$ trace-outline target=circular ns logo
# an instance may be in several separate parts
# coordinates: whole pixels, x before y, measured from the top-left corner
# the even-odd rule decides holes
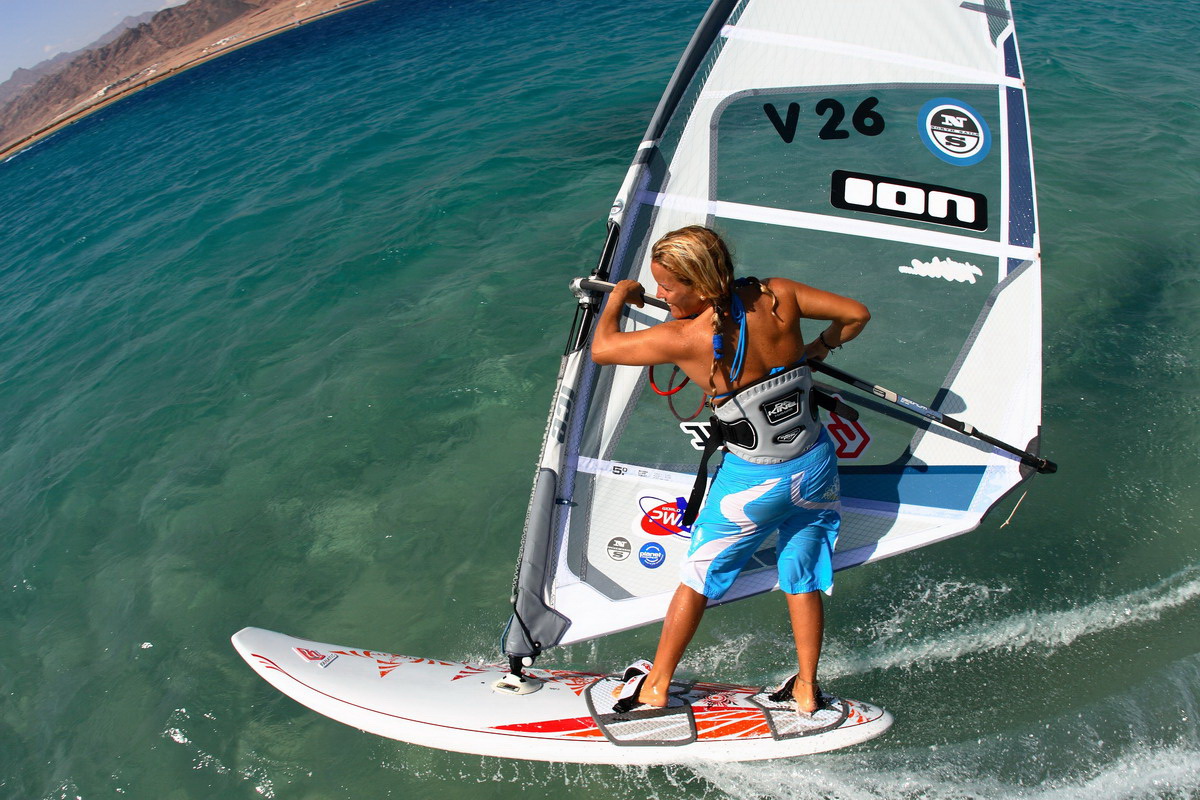
[[[925,103],[919,115],[919,131],[923,142],[934,155],[948,163],[965,166],[977,163],[987,155],[991,142],[990,131],[982,116],[967,104],[948,98],[938,98]]]
[[[630,557],[631,551],[631,545],[628,539],[621,537],[616,537],[609,541],[606,548],[608,556],[615,561],[623,561]]]

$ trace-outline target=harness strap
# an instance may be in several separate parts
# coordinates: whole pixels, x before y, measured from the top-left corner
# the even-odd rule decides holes
[[[844,419],[851,421],[857,421],[859,417],[858,410],[846,404],[839,398],[830,393],[820,386],[814,385],[811,394],[813,402],[818,406]]]
[[[709,433],[697,471],[696,478],[681,521],[681,527],[689,528],[697,517],[707,489],[708,463],[711,456],[724,444],[723,430],[716,416],[710,417],[709,426]]]
[[[763,377],[731,391],[714,395],[710,399],[714,401],[730,397],[760,382],[764,381],[789,369],[802,365],[807,361],[803,355],[798,361],[786,366],[778,366],[771,368],[769,372]]]

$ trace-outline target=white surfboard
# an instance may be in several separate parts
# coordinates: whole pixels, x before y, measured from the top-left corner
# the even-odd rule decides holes
[[[768,700],[763,688],[711,683],[674,683],[672,706],[664,710],[612,714],[613,690],[619,687],[619,677],[586,672],[533,669],[526,672],[536,690],[523,694],[495,687],[509,671],[503,665],[482,665],[407,656],[309,641],[257,628],[246,628],[231,637],[235,648],[257,673],[284,694],[328,717],[371,733],[415,744],[473,754],[544,761],[604,764],[656,764],[695,761],[747,761],[803,755],[846,747],[886,733],[894,718],[887,711],[865,703],[833,697],[822,711],[809,716]]]

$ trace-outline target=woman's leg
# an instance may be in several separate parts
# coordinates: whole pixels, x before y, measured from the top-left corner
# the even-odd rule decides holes
[[[684,584],[680,584],[673,597],[664,620],[662,632],[651,671],[643,683],[639,693],[639,701],[648,705],[661,707],[667,704],[670,682],[681,658],[696,630],[706,608],[707,598]]]
[[[822,594],[819,590],[804,593],[786,595],[798,660],[798,670],[793,692],[798,711],[810,713],[816,710],[818,706],[816,695],[817,669],[822,644],[824,623]]]

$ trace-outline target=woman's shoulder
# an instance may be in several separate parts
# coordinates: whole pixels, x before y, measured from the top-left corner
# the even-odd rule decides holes
[[[712,317],[715,312],[711,308],[707,308],[694,316],[683,318],[669,318],[655,326],[662,329],[671,331],[677,335],[688,337],[703,337],[711,335],[712,323]]]
[[[787,292],[794,293],[808,289],[807,285],[791,279],[780,277],[768,277],[770,278],[760,279],[760,283],[775,292]]]
[[[779,277],[771,277],[760,280],[760,284],[767,290],[773,300],[772,305],[778,309],[794,309],[799,307],[801,297],[808,288],[806,285],[790,279]]]

